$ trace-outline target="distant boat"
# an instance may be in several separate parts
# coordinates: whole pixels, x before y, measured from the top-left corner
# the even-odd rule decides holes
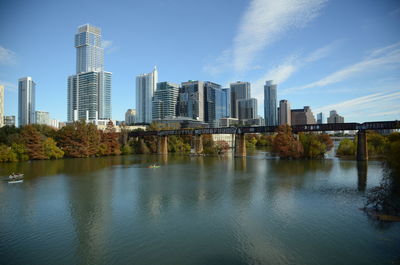
[[[147,167],[149,168],[158,168],[161,166],[154,164],[149,166]]]
[[[17,174],[13,174],[15,173],[11,174],[9,177],[9,180],[13,181],[18,180],[22,180],[24,175],[24,174],[19,173]]]
[[[14,180],[8,181],[9,184],[20,183],[24,182],[23,181],[22,179],[20,180]]]

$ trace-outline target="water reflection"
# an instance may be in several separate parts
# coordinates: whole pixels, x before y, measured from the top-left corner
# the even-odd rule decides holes
[[[367,161],[357,161],[357,173],[358,179],[357,183],[358,191],[362,191],[363,193],[366,189],[367,183],[368,163]]]

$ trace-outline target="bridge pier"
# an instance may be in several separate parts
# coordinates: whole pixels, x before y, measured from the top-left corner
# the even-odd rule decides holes
[[[357,134],[357,161],[367,161],[368,159],[368,151],[367,142],[366,131],[364,130],[359,130]]]
[[[245,134],[243,133],[239,134],[236,134],[235,141],[235,157],[245,157],[246,155],[246,151]]]
[[[193,136],[194,152],[197,155],[199,155],[203,153],[203,146],[202,135],[200,134]]]
[[[168,153],[168,136],[164,136],[166,135],[162,136],[158,136],[157,147],[157,153],[160,155],[167,155]]]

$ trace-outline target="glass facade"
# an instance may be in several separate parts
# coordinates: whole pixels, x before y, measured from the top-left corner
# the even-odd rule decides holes
[[[150,73],[138,75],[136,78],[136,99],[137,123],[151,123],[152,119],[152,101],[155,90],[157,85],[158,79],[158,72],[156,68]]]
[[[179,85],[167,82],[161,82],[157,84],[157,88],[154,94],[152,105],[152,120],[164,119],[166,117],[176,117],[176,108],[179,92]]]
[[[35,93],[36,85],[33,81],[31,77],[26,77],[19,79],[18,90],[18,126],[22,126],[35,123]]]
[[[111,87],[112,73],[103,71],[104,54],[102,44],[101,33],[101,29],[87,24],[78,28],[78,32],[75,36],[76,58],[77,62],[76,69],[77,74],[68,77],[68,90],[67,117],[69,122],[81,119],[89,120],[100,119],[102,120],[111,119],[112,114],[111,103]]]
[[[268,126],[273,126],[277,125],[277,86],[276,84],[272,84],[272,80],[268,81],[267,81],[264,87],[264,112],[265,124]]]
[[[230,86],[230,90],[231,109],[230,114],[232,118],[238,118],[238,103],[237,101],[241,99],[246,99],[250,98],[251,94],[250,96],[251,84],[248,82],[243,82],[237,81],[239,82],[231,83]]]

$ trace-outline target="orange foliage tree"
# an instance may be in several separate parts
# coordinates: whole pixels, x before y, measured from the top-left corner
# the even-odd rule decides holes
[[[288,125],[280,125],[277,129],[277,134],[274,138],[272,144],[272,151],[280,157],[290,159],[296,159],[301,157],[303,153],[303,148],[300,142],[296,139],[292,133],[292,128]]]

